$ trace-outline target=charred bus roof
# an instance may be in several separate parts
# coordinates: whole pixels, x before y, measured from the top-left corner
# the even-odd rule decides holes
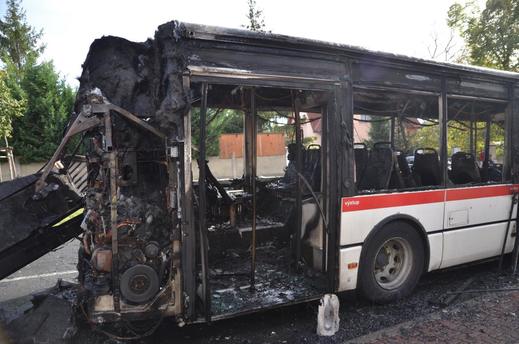
[[[262,33],[171,21],[158,27],[153,39],[138,44],[118,37],[107,36],[94,41],[84,64],[76,111],[82,102],[82,92],[98,87],[111,102],[143,117],[157,117],[165,126],[175,122],[177,127],[181,126],[173,113],[185,111],[187,105],[185,91],[189,86],[184,78],[189,76],[189,83],[206,82],[224,85],[259,86],[329,90],[339,85],[352,85],[356,90],[358,101],[371,101],[363,98],[363,89],[397,92],[420,94],[431,96],[444,92],[450,97],[484,100],[504,103],[513,98],[519,98],[519,74],[485,68],[439,62],[375,51],[339,44],[267,33]],[[217,104],[218,90],[213,90],[208,100],[210,106],[220,106],[233,107],[233,104]]]
[[[360,47],[318,40],[268,33],[187,23],[170,22],[160,27],[159,30],[168,26],[176,30],[180,29],[183,38],[222,43],[232,44],[262,47],[275,48],[281,51],[288,50],[300,50],[308,53],[321,54],[324,59],[326,55],[332,55],[332,59],[348,57],[353,62],[366,62],[396,66],[409,66],[436,74],[441,71],[447,75],[460,74],[473,77],[504,80],[512,82],[519,82],[519,73],[476,66],[436,61],[379,51],[375,51]]]

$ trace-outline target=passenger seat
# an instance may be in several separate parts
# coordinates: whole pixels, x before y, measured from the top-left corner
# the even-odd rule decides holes
[[[362,143],[354,143],[354,149],[355,169],[356,183],[358,187],[361,178],[363,175],[367,165],[369,157],[369,152],[366,144]]]
[[[417,185],[418,186],[435,186],[441,184],[441,171],[438,154],[436,150],[432,148],[419,148],[415,150],[414,157],[414,162],[412,170],[412,174]]]
[[[317,144],[310,144],[307,148],[303,153],[303,173],[312,187],[312,191],[316,192],[320,191],[321,185],[321,146]]]
[[[360,190],[379,190],[388,188],[394,164],[393,150],[391,148],[389,142],[376,142],[371,152],[364,173],[361,177],[358,188]]]
[[[412,175],[411,170],[408,163],[406,159],[406,156],[403,151],[399,150],[398,150],[396,151],[395,152],[396,158],[401,175],[401,176],[403,180],[404,187],[409,188],[415,187],[416,185]]]
[[[451,158],[452,164],[450,176],[451,181],[455,184],[477,183],[481,182],[481,177],[480,173],[479,168],[474,157],[471,153],[459,152],[453,154]]]

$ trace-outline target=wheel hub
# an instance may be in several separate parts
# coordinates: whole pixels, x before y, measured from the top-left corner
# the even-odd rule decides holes
[[[150,282],[147,276],[141,274],[139,275],[133,276],[130,281],[130,289],[134,292],[140,294],[144,292],[149,288]]]
[[[373,272],[376,280],[380,287],[390,290],[400,287],[406,280],[411,270],[412,264],[412,251],[409,242],[402,238],[393,238],[388,240],[380,247],[375,259],[374,270]]]

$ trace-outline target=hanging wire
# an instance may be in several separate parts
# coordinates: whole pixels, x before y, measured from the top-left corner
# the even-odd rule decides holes
[[[357,105],[355,105],[355,108],[357,108],[363,111],[377,113],[396,113],[400,112],[400,109],[390,110],[386,109],[382,110],[379,110],[371,109]]]
[[[276,109],[274,108],[269,108],[271,109],[267,109],[264,111],[262,112],[266,112],[269,111],[274,112],[280,117],[286,118],[289,119],[294,119],[294,116],[287,115],[282,113]]]
[[[402,120],[418,126],[423,127],[430,127],[439,125],[439,123],[440,122],[429,119],[425,119],[421,118],[423,120],[431,123],[432,124],[428,124],[416,122],[408,118],[404,117],[402,117]]]
[[[280,125],[284,126],[291,125],[295,125],[295,123],[286,123],[278,122],[274,120],[265,118],[265,117],[258,115],[256,116],[264,121]],[[302,122],[301,123],[301,124],[305,124],[313,122],[319,120],[321,120],[321,116],[317,118],[312,119]]]
[[[372,120],[365,120],[357,118],[354,117],[353,120],[359,122],[373,123],[380,122],[385,122],[390,120],[391,118],[380,119]]]
[[[290,92],[288,95],[280,97],[273,97],[261,96],[257,91],[255,95],[255,96],[263,100],[269,101],[278,100],[287,99],[291,97],[291,96]]]

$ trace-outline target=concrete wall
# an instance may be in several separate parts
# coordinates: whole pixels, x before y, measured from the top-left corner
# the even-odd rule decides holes
[[[209,157],[208,160],[210,169],[217,179],[227,179],[238,178],[243,175],[243,158],[227,159],[221,159],[218,157]],[[287,163],[285,155],[279,155],[277,156],[269,156],[257,157],[257,175],[260,176],[270,177],[275,176],[283,176]],[[193,161],[192,169],[193,171],[193,179],[198,180],[199,169],[196,161]]]
[[[16,167],[19,177],[20,177],[35,173],[45,164],[43,163],[36,163],[20,164],[16,158]],[[8,163],[3,160],[0,164],[1,174],[1,181],[11,180],[10,172]]]
[[[243,175],[243,158],[227,159],[221,159],[218,157],[209,157],[209,166],[213,174],[219,179],[227,179],[238,178]],[[260,176],[270,177],[275,176],[283,176],[287,163],[285,155],[279,155],[277,156],[271,156],[257,157],[257,175]],[[44,163],[37,163],[21,164],[17,160],[16,165],[19,177],[35,173],[43,167]],[[6,162],[2,162],[0,165],[2,176],[2,181],[10,180],[9,166]],[[198,166],[196,160],[193,163],[193,178],[198,181]]]

